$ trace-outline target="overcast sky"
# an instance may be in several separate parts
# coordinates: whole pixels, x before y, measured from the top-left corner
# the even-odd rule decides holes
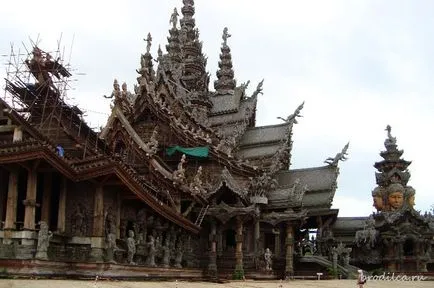
[[[286,117],[304,100],[303,117],[295,127],[293,138],[292,168],[322,166],[325,159],[335,155],[350,140],[349,160],[340,164],[340,174],[333,206],[340,209],[340,216],[367,216],[373,211],[371,193],[376,184],[374,162],[382,160],[379,155],[386,137],[385,126],[390,124],[399,148],[404,150],[403,158],[413,162],[409,169],[412,175],[409,184],[416,189],[416,209],[426,211],[433,204],[430,166],[434,163],[433,125],[434,121],[434,55],[434,16],[434,1],[363,0],[317,1],[195,0],[196,22],[208,61],[208,69],[214,82],[220,50],[222,30],[227,25],[232,36],[229,40],[237,83],[252,80],[248,91],[252,92],[260,80],[264,78],[264,95],[260,96],[257,114],[257,125],[267,125],[280,123],[276,116]],[[14,43],[16,50],[31,46],[29,38],[37,42],[42,50],[55,51],[60,40],[60,52],[74,69],[73,90],[68,91],[69,103],[75,104],[87,111],[87,120],[91,127],[103,126],[109,111],[109,101],[101,96],[112,92],[113,78],[126,82],[131,90],[136,81],[136,70],[140,65],[140,54],[145,52],[144,39],[149,31],[154,39],[151,51],[155,56],[159,44],[166,48],[170,15],[174,7],[182,8],[182,0],[134,1],[5,1],[0,12],[0,55],[10,54],[10,42]],[[1,66],[0,75],[4,79],[6,65]],[[0,60],[4,64],[10,59],[3,55]]]

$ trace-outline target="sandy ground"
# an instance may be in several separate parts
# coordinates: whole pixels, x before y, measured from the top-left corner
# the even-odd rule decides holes
[[[18,280],[0,279],[0,287],[17,288],[113,288],[117,287],[122,288],[174,288],[206,288],[210,287],[229,288],[243,287],[248,288],[262,287],[267,288],[300,288],[304,287],[313,288],[321,287],[330,288],[357,287],[355,280],[332,280],[310,281],[306,280],[286,281],[243,281],[231,282],[220,284],[201,282],[140,282],[118,281],[79,281],[57,280]],[[369,281],[364,288],[388,288],[413,287],[417,288],[434,287],[434,281]]]

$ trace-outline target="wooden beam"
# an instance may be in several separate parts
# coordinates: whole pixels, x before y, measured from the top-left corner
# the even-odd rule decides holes
[[[36,203],[37,181],[37,171],[34,169],[28,171],[27,183],[27,187],[26,198],[23,202],[25,206],[24,225],[24,229],[33,230],[35,230],[35,221]]]
[[[66,224],[66,206],[67,186],[67,180],[64,176],[60,176],[62,177],[61,181],[59,197],[58,219],[57,229],[59,233],[63,233],[65,232]]]
[[[44,186],[42,198],[41,220],[42,221],[46,222],[49,226],[50,224],[51,201],[52,191],[52,173],[44,173]]]
[[[16,215],[17,210],[18,188],[18,171],[16,170],[14,171],[9,173],[8,185],[7,206],[5,224],[5,229],[15,229]]]
[[[103,187],[102,185],[98,185],[95,190],[94,201],[94,207],[93,228],[93,234],[92,236],[96,237],[100,237],[104,236],[104,201]]]
[[[0,125],[0,133],[9,132],[14,132],[14,131],[17,126],[15,125]]]

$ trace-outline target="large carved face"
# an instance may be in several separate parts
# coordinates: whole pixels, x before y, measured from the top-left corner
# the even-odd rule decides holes
[[[384,207],[383,199],[381,195],[374,195],[373,198],[373,205],[377,210],[378,211],[382,211]]]
[[[408,199],[408,203],[412,208],[415,204],[415,195],[413,195],[409,197]]]
[[[382,211],[384,207],[383,194],[384,196],[384,190],[382,187],[378,186],[372,191],[373,202],[373,206],[378,210],[376,211]]]
[[[404,196],[402,192],[398,191],[389,193],[388,200],[391,210],[396,210],[402,207],[404,200]]]

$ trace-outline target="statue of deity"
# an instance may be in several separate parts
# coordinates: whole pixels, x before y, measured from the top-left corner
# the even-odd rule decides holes
[[[135,263],[133,260],[134,256],[136,252],[136,242],[134,238],[134,232],[131,230],[129,230],[128,233],[127,243],[128,253],[127,260],[128,264],[135,265]]]
[[[272,253],[270,249],[268,248],[266,248],[264,255],[265,264],[265,268],[267,271],[271,271],[272,269]]]
[[[37,254],[36,252],[35,258],[41,260],[48,260],[48,256],[47,251],[48,253],[49,242],[52,236],[52,232],[48,230],[48,226],[46,222],[42,221],[40,223],[40,229],[38,233]]]
[[[156,250],[154,237],[151,235],[149,235],[149,241],[147,244],[149,248],[148,253],[147,259],[146,260],[146,264],[151,267],[155,267],[156,266],[155,262],[155,258]]]

